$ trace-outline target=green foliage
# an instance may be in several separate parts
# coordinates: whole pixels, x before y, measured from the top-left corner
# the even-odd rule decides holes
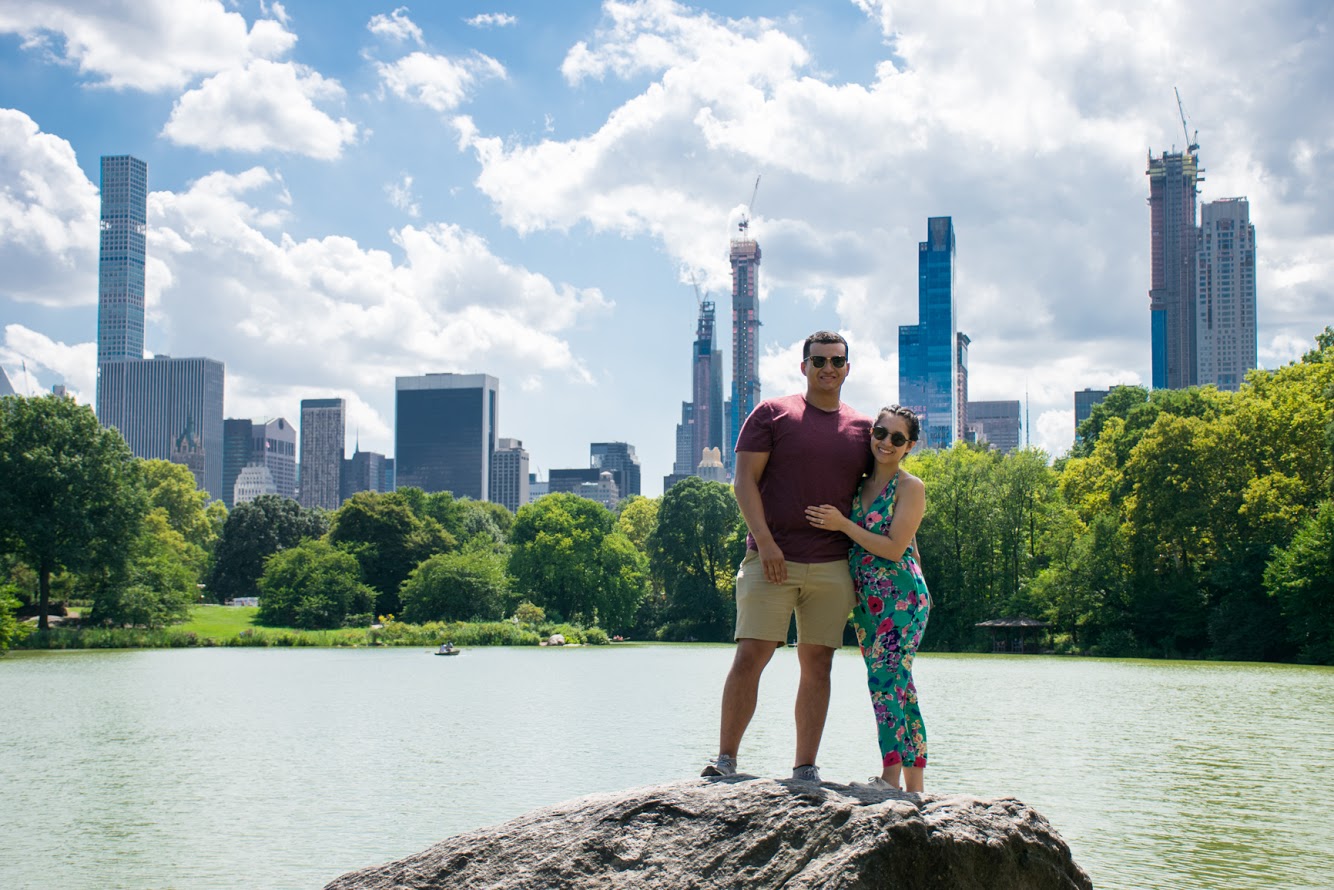
[[[1298,657],[1304,661],[1323,664],[1334,664],[1334,501],[1326,501],[1299,529],[1289,546],[1279,551],[1265,573],[1265,588],[1278,602],[1288,625],[1291,641],[1297,648]]]
[[[429,558],[414,569],[401,588],[402,618],[409,622],[468,620],[493,620],[501,617],[503,596],[508,592],[504,557],[490,549],[470,549],[462,552],[438,554]]]
[[[197,490],[194,476],[186,466],[163,460],[144,460],[138,462],[150,508],[163,511],[168,526],[182,538],[187,547],[182,555],[189,563],[196,576],[202,579],[208,567],[208,561],[226,517],[226,507],[219,502],[215,502],[218,506],[211,511],[208,493]]]
[[[735,573],[742,554],[736,550],[736,532],[742,516],[730,486],[690,476],[669,488],[658,505],[656,524],[648,536],[652,570],[665,595],[657,625],[668,628],[661,636],[676,639],[730,640],[735,618]]]
[[[170,525],[168,515],[163,508],[153,508],[145,519],[128,552],[128,559],[97,573],[90,573],[93,605],[89,621],[94,624],[121,627],[157,628],[183,620],[198,597],[196,571],[188,560],[198,550]]]
[[[10,586],[0,587],[0,654],[4,653],[13,645],[20,643],[28,634],[31,630],[30,626],[18,621],[15,614],[20,605],[20,601],[14,595],[14,588]]]
[[[260,604],[256,620],[263,625],[319,629],[338,628],[348,614],[368,611],[374,599],[374,591],[359,580],[360,570],[355,558],[322,540],[307,540],[293,548],[275,553],[265,563],[264,572],[259,582]]]
[[[322,537],[328,529],[328,518],[324,511],[303,509],[296,501],[275,495],[263,495],[236,507],[227,515],[216,545],[212,572],[208,584],[208,593],[217,602],[239,597],[259,596],[258,581],[268,557],[282,550],[294,547],[305,539]]]
[[[355,556],[363,580],[376,592],[375,611],[381,614],[398,613],[401,609],[399,591],[403,582],[416,566],[433,555],[456,549],[456,540],[432,516],[418,517],[407,498],[397,493],[366,492],[354,494],[334,513],[328,532],[329,542]]]
[[[515,621],[527,627],[536,627],[546,621],[545,610],[525,600],[519,604],[514,613]]]
[[[0,400],[0,508],[0,549],[13,553],[36,570],[39,576],[39,628],[47,628],[51,574],[61,571],[114,570],[123,560],[148,508],[133,455],[117,431],[102,428],[89,408],[57,395],[35,398],[12,396]]]
[[[603,614],[621,620],[635,611],[631,603],[643,592],[644,577],[633,547],[624,536],[612,534],[614,515],[600,504],[573,494],[555,493],[520,508],[510,538],[509,568],[517,594],[542,608],[555,619],[593,624]]]

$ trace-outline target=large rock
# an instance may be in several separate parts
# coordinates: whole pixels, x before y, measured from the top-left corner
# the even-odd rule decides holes
[[[1068,846],[1042,815],[1014,798],[984,800],[962,795],[913,795],[826,783],[822,785],[739,776],[721,780],[692,780],[586,797],[529,813],[504,824],[459,835],[402,860],[342,875],[325,890],[584,888],[811,888],[956,888],[988,890],[1092,887],[1089,877],[1073,862]]]

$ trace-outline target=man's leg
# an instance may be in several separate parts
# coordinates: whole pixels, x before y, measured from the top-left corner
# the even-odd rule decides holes
[[[762,673],[779,644],[773,641],[746,638],[738,640],[733,662],[726,680],[723,693],[719,749],[719,754],[736,756],[740,743],[756,708],[759,681]]]
[[[796,736],[796,755],[794,767],[815,763],[826,719],[830,696],[830,679],[834,649],[826,646],[811,644],[798,644],[797,651],[800,668],[800,679],[795,708]]]

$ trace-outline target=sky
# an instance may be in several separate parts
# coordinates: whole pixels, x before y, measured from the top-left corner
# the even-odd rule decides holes
[[[100,155],[133,154],[149,163],[148,353],[225,361],[227,417],[298,417],[301,398],[347,398],[349,446],[393,455],[394,377],[432,372],[488,373],[500,379],[499,435],[523,440],[536,470],[588,466],[590,441],[627,441],[638,449],[647,496],[670,474],[698,311],[692,279],[730,316],[729,240],[747,207],[760,249],[762,396],[801,392],[800,343],[815,329],[839,330],[851,344],[844,401],[868,413],[897,399],[897,326],[917,323],[916,253],[930,216],[954,217],[958,328],[970,336],[970,399],[1027,399],[1028,441],[1059,457],[1073,441],[1073,391],[1150,380],[1148,158],[1199,135],[1203,200],[1247,196],[1257,233],[1259,360],[1271,369],[1299,357],[1334,316],[1334,9],[1326,0],[1251,2],[984,0],[765,2],[433,2],[402,6],[347,0],[0,0],[0,364],[18,392],[42,392],[61,382],[82,402],[94,401]]]

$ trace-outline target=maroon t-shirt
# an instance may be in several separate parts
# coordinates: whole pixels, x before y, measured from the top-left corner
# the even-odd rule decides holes
[[[829,503],[848,515],[859,481],[870,465],[869,432],[872,421],[841,402],[837,411],[825,411],[810,405],[801,394],[762,401],[744,422],[736,444],[736,451],[768,452],[769,458],[758,484],[767,524],[786,561],[801,563],[828,562],[847,558],[851,542],[844,534],[812,527],[805,515],[805,507]],[[748,536],[747,548],[757,549],[753,536]]]

